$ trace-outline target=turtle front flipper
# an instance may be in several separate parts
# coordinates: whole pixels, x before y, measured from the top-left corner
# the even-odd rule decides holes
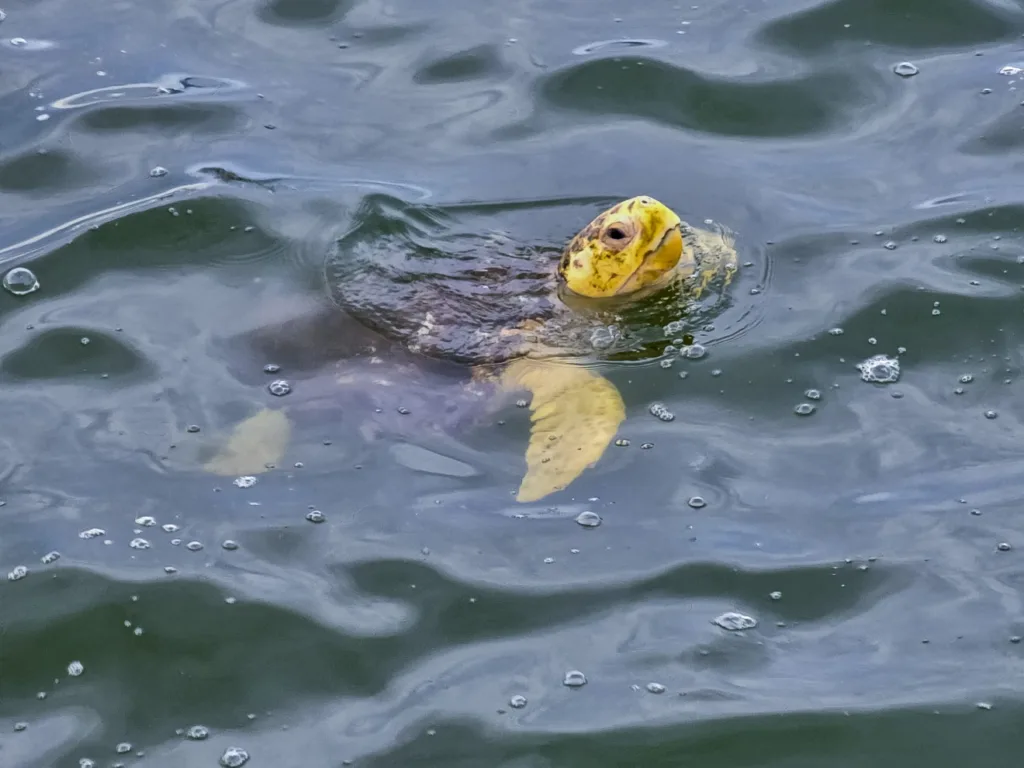
[[[509,363],[501,375],[501,386],[507,389],[529,390],[532,394],[530,440],[526,453],[527,472],[523,478],[516,499],[520,502],[536,501],[568,486],[586,469],[598,461],[612,440],[625,416],[625,407],[620,393],[610,381],[588,369],[570,363],[519,359]]]
[[[216,454],[203,465],[204,471],[223,476],[254,475],[267,471],[269,467],[278,465],[284,456],[291,437],[291,423],[284,411],[263,408],[254,414],[236,425],[227,439],[220,447]]]

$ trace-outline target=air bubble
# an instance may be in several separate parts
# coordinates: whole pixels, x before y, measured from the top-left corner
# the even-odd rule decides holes
[[[660,683],[654,682],[649,682],[646,687],[647,691],[653,694],[661,694],[666,691],[666,687]]]
[[[919,73],[919,68],[910,62],[905,61],[894,65],[893,70],[894,73],[901,77],[908,78],[913,76]]]
[[[310,511],[305,515],[305,519],[310,522],[315,523],[323,523],[326,519],[324,514],[322,511],[314,509]]]
[[[129,546],[134,549],[140,550],[149,549],[151,545],[150,542],[143,538],[135,538],[130,541]]]
[[[706,354],[706,350],[704,346],[698,343],[695,343],[684,347],[680,351],[680,356],[689,359],[702,359]]]
[[[149,175],[154,178],[157,178],[165,176],[168,174],[168,170],[161,166],[156,166],[150,170]]]
[[[155,526],[157,521],[154,517],[150,516],[140,516],[135,519],[135,524],[140,526],[147,527]]]
[[[25,578],[28,574],[28,569],[24,566],[20,565],[15,567],[9,572],[7,577],[9,581],[14,582]]]
[[[692,508],[696,509],[700,509],[706,506],[706,502],[703,497],[696,495],[690,498],[687,503]]]
[[[292,391],[291,386],[285,379],[279,379],[270,383],[267,388],[270,393],[275,396],[280,397],[286,396]]]
[[[571,670],[565,673],[563,680],[563,685],[574,688],[583,686],[588,682],[583,672],[576,670]]]
[[[666,336],[676,336],[681,334],[686,326],[682,320],[674,320],[665,325],[663,330]]]
[[[186,730],[185,737],[191,740],[204,740],[208,738],[209,734],[209,730],[203,725],[193,725]]]
[[[822,396],[820,391],[812,388],[805,391],[805,396],[810,400],[820,400]]]
[[[81,676],[84,672],[84,665],[79,661],[75,660],[68,664],[67,671],[69,676],[76,677]]]
[[[816,410],[816,406],[811,403],[805,403],[801,403],[794,407],[794,412],[798,415],[805,416],[812,415]]]
[[[726,612],[715,618],[713,623],[722,628],[731,631],[739,631],[751,629],[757,626],[757,621],[752,617],[736,612]]]
[[[253,476],[239,476],[232,481],[234,485],[239,488],[249,488],[256,484],[257,478]]]
[[[613,326],[597,328],[592,332],[590,341],[593,348],[599,350],[603,350],[612,347],[618,338],[619,334],[618,330]]]
[[[7,272],[4,276],[2,282],[4,288],[10,293],[14,295],[21,296],[31,294],[40,288],[40,284],[35,274],[27,268],[23,267],[15,267]]]
[[[515,695],[510,698],[509,703],[510,706],[515,709],[520,709],[525,707],[528,702],[525,696],[519,695]]]
[[[220,759],[220,764],[225,768],[239,768],[249,760],[249,755],[244,749],[237,747],[230,747],[225,750]]]
[[[576,523],[584,527],[593,528],[599,526],[602,521],[601,517],[596,513],[588,510],[580,513],[575,519]]]

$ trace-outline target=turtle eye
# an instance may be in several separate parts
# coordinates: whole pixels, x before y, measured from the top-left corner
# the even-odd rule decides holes
[[[626,238],[626,234],[621,228],[612,226],[607,232],[608,237],[614,240],[621,240]]]

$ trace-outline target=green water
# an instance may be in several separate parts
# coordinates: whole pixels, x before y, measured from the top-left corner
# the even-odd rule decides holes
[[[11,768],[214,766],[230,746],[246,750],[249,766],[771,766],[1018,766],[1024,710],[1024,423],[1021,340],[1024,335],[1024,75],[1002,67],[1024,67],[1024,8],[1010,0],[867,0],[685,3],[258,0],[87,3],[7,0],[0,28],[0,268],[31,267],[41,287],[25,297],[0,291],[0,569],[0,672],[0,766]],[[337,240],[365,223],[370,203],[430,208],[462,231],[505,232],[511,241],[558,247],[607,203],[636,194],[655,195],[695,224],[709,218],[735,230],[742,263],[725,307],[690,330],[706,356],[602,365],[628,406],[618,446],[565,491],[535,504],[516,504],[530,414],[510,401],[486,415],[456,396],[466,371],[381,347],[374,363],[366,330],[331,313],[323,283],[325,257]],[[198,470],[204,449],[257,407],[295,404],[293,436],[284,462],[246,489]],[[877,354],[900,359],[898,382],[867,384],[855,365]],[[756,628],[730,632],[713,621],[729,611],[755,618]],[[294,391],[280,400],[265,389],[278,376]],[[594,529],[573,522],[585,509],[602,516]],[[648,411],[658,401],[676,416],[663,422]],[[904,60],[920,70],[909,78],[892,72]],[[587,685],[562,685],[575,669]]]

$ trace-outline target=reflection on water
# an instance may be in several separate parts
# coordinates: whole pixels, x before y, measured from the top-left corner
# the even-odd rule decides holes
[[[438,765],[1011,765],[1018,754],[1024,656],[1021,357],[1024,262],[1020,157],[1024,10],[1003,0],[658,4],[295,0],[118,4],[116,14],[61,0],[7,4],[0,27],[0,270],[31,269],[10,275],[0,297],[0,570],[0,761],[3,766],[214,765],[248,759],[255,765]],[[662,199],[695,225],[710,219],[736,232],[742,267],[723,306],[679,328],[684,343],[660,358],[599,364],[626,399],[627,416],[614,447],[573,486],[537,505],[515,503],[530,415],[511,398],[482,406],[460,395],[467,372],[452,361],[427,362],[337,312],[324,281],[325,259],[348,232],[395,243],[408,211],[444,211],[446,232],[512,241],[551,254],[607,203],[641,193]],[[211,477],[197,469],[234,423],[280,401],[290,403],[293,436],[281,465],[253,480]],[[366,216],[383,199],[405,212]],[[267,387],[279,378],[291,388],[279,399]]]

